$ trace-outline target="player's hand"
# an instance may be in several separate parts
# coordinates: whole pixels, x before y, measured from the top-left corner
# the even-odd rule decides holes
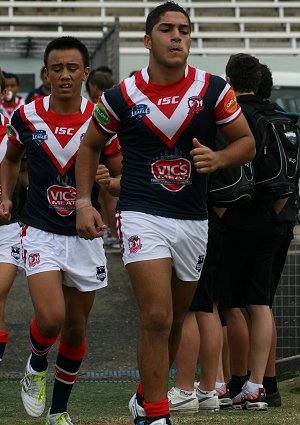
[[[9,224],[11,220],[12,202],[11,200],[3,200],[0,205],[0,222],[3,224]]]
[[[213,172],[217,169],[219,164],[218,151],[213,151],[208,147],[203,145],[194,137],[192,141],[195,148],[189,152],[193,158],[195,168],[198,173],[208,173]]]
[[[99,164],[97,168],[95,179],[98,184],[101,184],[105,186],[109,186],[110,184],[111,178],[110,173],[108,169],[105,165],[101,164]]]
[[[102,218],[98,211],[94,207],[90,205],[77,209],[76,214],[76,227],[78,236],[87,240],[89,239],[91,240],[99,237],[103,237],[105,230],[107,227],[103,222]]]

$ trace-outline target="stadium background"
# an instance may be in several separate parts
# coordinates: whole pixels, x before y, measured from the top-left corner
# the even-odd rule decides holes
[[[63,35],[74,35],[86,43],[89,49],[93,68],[103,64],[113,68],[115,81],[125,78],[132,70],[139,69],[147,64],[148,55],[142,44],[145,20],[150,9],[160,3],[155,1],[71,1],[64,0],[32,1],[9,0],[0,2],[0,67],[4,70],[18,74],[21,82],[21,94],[25,95],[30,89],[40,84],[39,76],[45,46],[50,39]],[[223,74],[225,65],[230,54],[240,52],[254,54],[273,71],[300,71],[300,1],[272,0],[233,1],[194,1],[178,1],[190,14],[193,25],[193,39],[189,63],[217,74]],[[117,254],[108,254],[112,272],[111,285],[105,292],[99,291],[90,324],[90,348],[83,372],[104,373],[131,375],[136,371],[135,351],[137,311],[127,276]],[[298,283],[300,271],[300,231],[297,225],[295,239],[292,243],[274,307],[278,330],[278,365],[282,374],[299,372],[300,344],[300,288]],[[17,352],[13,353],[13,344],[8,345],[6,359],[7,369],[5,373],[18,373],[22,371],[29,347],[26,333],[32,313],[24,277],[20,274],[8,299],[7,313],[8,325],[11,331],[11,341],[18,340]]]

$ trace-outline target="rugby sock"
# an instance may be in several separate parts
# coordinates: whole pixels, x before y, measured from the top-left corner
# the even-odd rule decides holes
[[[6,346],[6,345],[8,341],[8,332],[0,332],[0,361],[2,361],[2,360]]]
[[[144,392],[142,386],[142,385],[143,384],[139,383],[136,395],[136,400],[138,404],[142,407],[143,407],[144,399]]]
[[[242,388],[242,387],[247,380],[248,380],[248,376],[247,375],[243,376],[233,375],[232,376],[228,385],[230,392],[230,397],[232,398],[234,397],[241,392]]]
[[[57,339],[58,335],[49,338],[43,336],[40,332],[38,328],[35,320],[33,320],[30,327],[30,331],[31,347],[32,353],[30,361],[30,365],[35,372],[41,372],[47,370],[48,365],[47,356],[49,351]]]
[[[168,398],[158,402],[152,403],[148,403],[144,400],[144,407],[146,414],[146,420],[150,423],[162,418],[166,418],[166,422],[167,424],[171,424],[170,420],[170,416],[169,403]]]
[[[268,377],[265,376],[263,379],[263,386],[265,389],[267,395],[276,393],[278,390],[277,381],[276,376]]]
[[[80,347],[76,348],[68,346],[61,339],[60,341],[56,363],[55,381],[53,391],[52,405],[50,410],[50,414],[62,413],[67,411],[67,406],[70,395],[78,374],[80,366],[86,351],[86,339]]]

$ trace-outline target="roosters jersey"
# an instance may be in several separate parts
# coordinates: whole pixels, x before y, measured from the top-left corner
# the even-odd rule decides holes
[[[8,142],[7,133],[7,125],[9,124],[9,120],[1,114],[0,115],[0,168],[3,159],[5,155],[7,147],[7,140]],[[14,192],[12,200],[13,204],[11,215],[11,223],[13,223],[17,222],[19,218],[16,201],[17,201],[16,197],[16,193]],[[0,203],[1,201],[1,183],[0,185]],[[1,222],[0,225],[2,225]]]
[[[25,103],[24,99],[18,96],[17,96],[14,103],[10,103],[3,101],[1,105],[2,112],[4,116],[10,119],[11,119],[12,115],[14,112],[16,110]]]
[[[46,96],[19,108],[13,115],[9,133],[9,140],[17,146],[25,146],[28,160],[29,189],[23,212],[23,219],[25,223],[39,229],[53,233],[67,235],[76,235],[75,201],[76,197],[75,174],[75,162],[80,143],[86,131],[94,109],[94,104],[83,97],[80,112],[72,114],[58,114],[49,110],[50,96]],[[92,194],[92,202],[95,207],[100,208],[97,202],[99,186],[94,184]],[[111,153],[111,143],[118,151],[119,145],[115,142],[111,142],[106,149]]]
[[[192,139],[195,137],[203,144],[213,148],[217,126],[226,125],[238,117],[241,112],[232,89],[223,79],[187,65],[184,77],[175,83],[161,86],[150,82],[146,67],[103,94],[95,108],[93,119],[95,126],[106,135],[111,135],[117,132],[123,155],[123,163],[120,195],[118,205],[119,210],[130,210],[173,218],[198,220],[207,218],[206,200],[208,176],[196,172],[190,152],[193,148]]]

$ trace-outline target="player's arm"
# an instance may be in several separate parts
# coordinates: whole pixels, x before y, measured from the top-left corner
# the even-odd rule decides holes
[[[21,146],[19,147],[16,146],[9,141],[8,141],[6,154],[1,164],[1,189],[2,191],[1,196],[0,215],[0,219],[2,223],[9,223],[11,218],[11,212],[12,204],[11,200],[13,192],[16,186],[19,174],[21,164],[21,160],[23,156],[25,148]]]
[[[221,150],[217,151],[213,151],[208,147],[203,145],[195,137],[193,141],[194,148],[191,153],[197,172],[202,173],[208,173],[220,168],[224,168],[241,165],[253,159],[256,151],[254,138],[247,122],[243,114],[240,114],[235,120],[225,125],[220,127],[220,130],[228,142],[228,146]]]
[[[86,239],[92,239],[103,236],[105,226],[98,211],[92,207],[91,198],[92,187],[95,177],[101,150],[109,138],[97,130],[92,122],[90,122],[88,129],[80,145],[77,156],[75,173],[76,177],[77,200],[76,201],[76,224],[78,235]]]

